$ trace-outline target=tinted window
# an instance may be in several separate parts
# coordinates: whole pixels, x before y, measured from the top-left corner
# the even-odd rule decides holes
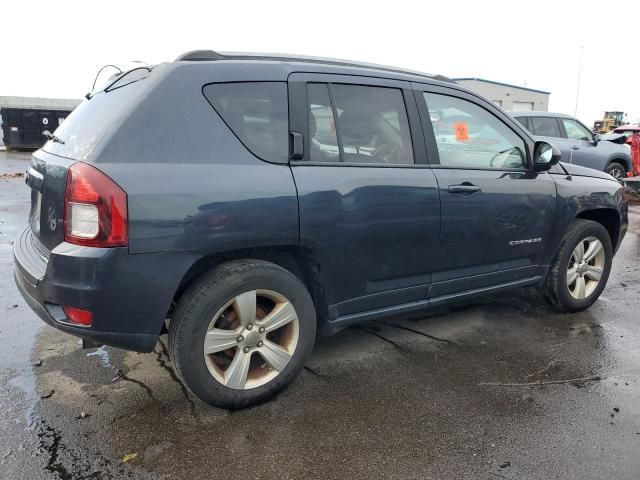
[[[282,82],[245,82],[241,83],[210,84],[204,88],[204,94],[224,120],[243,143],[253,154],[265,160],[277,162],[282,162],[288,160],[288,105],[286,84]]]
[[[338,131],[342,145],[341,157],[343,161],[355,163],[398,164],[412,164],[414,159],[407,115],[401,90],[391,88],[333,84],[331,86],[335,100],[335,110],[338,116]]]
[[[562,138],[563,136],[561,133],[559,125],[556,118],[550,117],[530,117],[531,127],[534,134],[540,136]]]
[[[513,117],[522,125],[523,125],[525,129],[530,130],[529,121],[528,122],[528,117]]]
[[[97,144],[104,139],[106,132],[123,122],[123,112],[142,95],[147,91],[144,80],[140,80],[121,87],[112,89],[108,92],[100,92],[80,104],[55,131],[55,135],[64,141],[64,144],[50,141],[46,143],[43,149],[54,154],[76,159],[82,159],[86,161],[86,157],[91,154]]]
[[[590,131],[580,124],[573,119],[569,119],[563,118],[561,120],[567,134],[567,138],[577,140],[584,140],[591,141],[593,137]]]
[[[526,163],[525,142],[504,123],[495,116],[474,103],[454,97],[438,94],[424,93],[439,153],[440,165],[461,168],[478,168],[503,169],[524,168]]]
[[[334,117],[327,84],[308,84],[307,89],[307,93],[309,105],[308,114],[309,121],[310,151],[310,160],[319,162],[334,161],[339,161],[339,151]]]

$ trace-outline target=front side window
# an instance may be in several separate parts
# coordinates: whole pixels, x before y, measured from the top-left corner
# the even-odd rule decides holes
[[[572,119],[562,118],[561,120],[565,129],[568,139],[592,141],[593,138],[591,133],[583,126],[574,120]]]
[[[286,82],[239,82],[233,83],[210,84],[204,87],[204,95],[227,124],[241,141],[254,155],[267,161],[284,162],[288,161],[288,104]]]
[[[424,96],[427,106],[442,166],[461,168],[506,169],[523,169],[526,164],[526,149],[524,141],[504,123],[488,111],[473,103],[456,97],[424,92]]]
[[[310,150],[309,157],[311,161],[356,163],[363,164],[414,164],[414,159],[408,120],[402,90],[393,88],[338,84],[315,84],[311,83],[307,85]]]
[[[530,117],[530,121],[532,130],[535,135],[547,137],[562,138],[563,136],[556,118],[552,117]]]

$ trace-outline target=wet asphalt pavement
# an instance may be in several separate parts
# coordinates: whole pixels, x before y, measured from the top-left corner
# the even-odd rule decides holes
[[[6,173],[25,171],[28,156],[0,154],[0,450],[0,479],[230,478],[549,479],[640,479],[640,205],[632,206],[630,229],[616,258],[606,291],[591,309],[580,314],[558,315],[530,290],[486,298],[468,305],[420,317],[374,322],[319,340],[313,356],[296,382],[276,399],[258,407],[234,412],[211,408],[190,395],[177,381],[162,338],[152,354],[139,354],[106,347],[91,351],[81,350],[77,340],[43,324],[26,306],[13,283],[11,241],[26,222],[29,201],[22,178],[7,178]]]

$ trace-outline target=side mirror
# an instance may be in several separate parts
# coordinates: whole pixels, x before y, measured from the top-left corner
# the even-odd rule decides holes
[[[594,133],[593,136],[593,144],[596,145],[601,141],[601,137],[599,133]]]
[[[559,149],[552,144],[542,141],[535,142],[534,155],[534,169],[539,172],[549,170],[551,167],[559,162],[561,158],[561,153]]]

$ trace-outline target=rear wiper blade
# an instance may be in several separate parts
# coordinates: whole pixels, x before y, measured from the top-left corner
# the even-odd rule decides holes
[[[46,130],[41,133],[48,139],[56,143],[59,143],[63,145],[66,143],[61,139],[52,133],[48,130]]]

